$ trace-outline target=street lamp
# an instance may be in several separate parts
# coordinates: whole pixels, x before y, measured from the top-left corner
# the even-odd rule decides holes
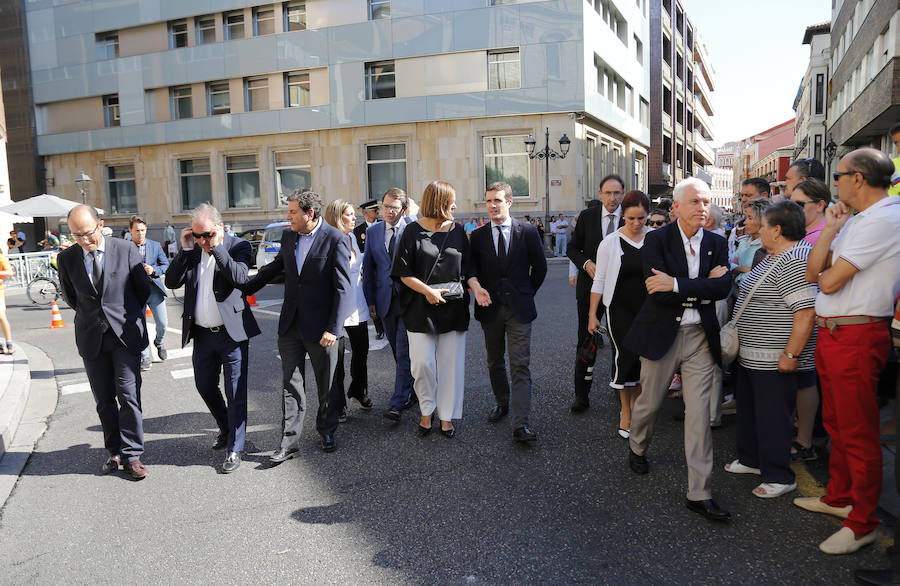
[[[75,179],[75,183],[78,184],[83,205],[86,202],[86,183],[93,181],[83,170],[80,175]]]
[[[832,136],[829,137],[829,142],[825,145],[824,149],[830,171],[831,162],[835,154],[837,149],[837,145],[833,140]]]
[[[549,163],[551,159],[564,159],[567,155],[570,148],[571,142],[565,133],[559,140],[560,151],[558,152],[549,147],[549,126],[545,131],[545,147],[535,152],[536,142],[534,136],[529,134],[525,141],[527,154],[530,159],[540,159],[545,161],[545,200],[544,204],[545,210],[545,247],[549,241],[550,237],[549,227],[550,223],[549,191],[550,186]]]

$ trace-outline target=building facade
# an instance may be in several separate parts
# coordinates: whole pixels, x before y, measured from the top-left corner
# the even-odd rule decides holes
[[[732,169],[719,167],[714,165],[709,165],[706,169],[712,179],[710,185],[712,197],[712,203],[718,206],[724,210],[730,211],[732,207],[732,200],[734,193],[732,189],[733,183]]]
[[[106,210],[109,224],[124,224],[132,213],[142,213],[157,227],[167,218],[183,224],[191,207],[210,200],[236,228],[254,226],[285,215],[285,196],[296,187],[312,187],[329,200],[341,198],[356,202],[380,196],[388,187],[401,186],[417,200],[427,182],[440,178],[455,185],[460,214],[480,211],[485,184],[502,179],[513,185],[517,213],[544,212],[546,175],[543,161],[529,159],[524,138],[534,134],[541,149],[546,128],[553,148],[565,133],[573,142],[567,158],[550,161],[549,211],[575,212],[596,195],[598,178],[613,171],[625,176],[629,187],[646,188],[649,141],[649,8],[645,2],[598,0],[467,0],[425,3],[413,0],[299,0],[264,4],[234,1],[215,6],[203,1],[124,0],[114,5],[98,0],[56,4],[18,1],[26,16],[31,96],[38,160],[53,194],[78,199],[74,178],[84,171],[93,178],[86,200]]]
[[[687,16],[680,0],[650,0],[650,116],[651,144],[649,160],[649,192],[652,197],[667,195],[678,181],[688,176],[699,175],[708,181],[708,174],[702,171],[705,166],[714,164],[715,154],[712,144],[714,140],[712,94],[715,88],[714,72],[699,33]]]
[[[826,121],[828,104],[827,95],[830,61],[830,22],[808,26],[804,34],[802,44],[810,46],[810,59],[808,67],[800,86],[793,108],[796,114],[795,121],[795,147],[793,153],[793,159],[812,158],[824,163],[824,147],[827,143]]]
[[[739,191],[742,181],[751,177],[763,177],[772,182],[783,182],[784,176],[779,174],[780,164],[780,158],[785,157],[791,160],[795,143],[794,137],[795,119],[791,119],[752,136],[741,142],[739,150],[733,157],[733,175],[735,192]]]

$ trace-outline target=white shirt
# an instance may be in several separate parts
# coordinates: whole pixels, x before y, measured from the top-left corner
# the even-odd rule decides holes
[[[198,283],[194,322],[199,327],[209,328],[224,325],[213,291],[213,279],[216,269],[216,262],[214,257],[201,249],[201,256],[198,266]]]
[[[356,326],[363,322],[368,321],[370,317],[368,306],[362,290],[362,254],[359,249],[356,239],[351,233],[348,237],[350,241],[351,254],[348,267],[348,273],[351,289],[355,290],[356,303],[354,311],[345,319],[344,326]]]
[[[395,240],[395,251],[403,230],[406,224],[401,216],[396,225],[392,226],[389,223],[385,222],[385,235],[384,246],[386,251],[390,251],[390,242],[392,233],[396,233]]]
[[[850,316],[860,315],[878,317],[892,316],[894,312],[894,301],[900,291],[900,198],[887,196],[848,220],[832,245],[832,264],[841,257],[859,270],[845,284],[841,289],[829,295],[819,292],[816,298],[816,314],[827,317]]]
[[[618,229],[622,212],[620,205],[613,212],[609,212],[604,206],[603,210],[602,233],[604,237],[614,232]],[[613,221],[612,228],[610,231],[609,224],[611,218]]]
[[[499,255],[498,240],[499,242],[499,231],[495,228],[499,227],[503,232],[505,243],[505,252],[508,253],[509,249],[511,234],[511,229],[512,221],[510,217],[507,217],[505,221],[499,224],[495,223],[491,220],[491,232],[495,251]]]
[[[699,277],[700,261],[700,247],[704,230],[700,227],[690,240],[683,231],[680,223],[678,223],[678,228],[683,244],[688,267],[688,278],[694,279]],[[683,313],[680,322],[680,326],[699,324],[701,323],[701,319],[698,309],[686,308]],[[674,278],[674,292],[679,293],[678,282],[678,278]]]

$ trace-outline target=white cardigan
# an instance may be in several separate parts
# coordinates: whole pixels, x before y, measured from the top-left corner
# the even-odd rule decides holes
[[[595,274],[591,289],[591,293],[601,294],[604,305],[608,307],[611,303],[614,294],[621,265],[621,258],[623,254],[621,240],[626,238],[619,229],[603,238],[597,250]],[[628,239],[629,244],[639,249],[644,245],[644,237],[638,243]],[[609,295],[603,295],[604,291],[608,291]]]
[[[350,232],[349,236],[352,252],[349,261],[349,277],[352,293],[355,297],[355,310],[345,319],[344,326],[356,326],[365,321],[369,320],[370,316],[367,304],[362,289],[362,273],[361,275],[363,255],[360,252],[354,235]]]

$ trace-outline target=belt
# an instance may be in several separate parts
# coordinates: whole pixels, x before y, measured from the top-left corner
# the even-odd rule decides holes
[[[194,324],[193,327],[202,330],[213,333],[217,333],[226,331],[224,325],[207,328]]]
[[[829,317],[816,316],[816,324],[820,327],[828,328],[833,335],[835,330],[840,326],[869,324],[888,321],[890,317],[877,317],[860,315],[858,316],[851,316]]]

